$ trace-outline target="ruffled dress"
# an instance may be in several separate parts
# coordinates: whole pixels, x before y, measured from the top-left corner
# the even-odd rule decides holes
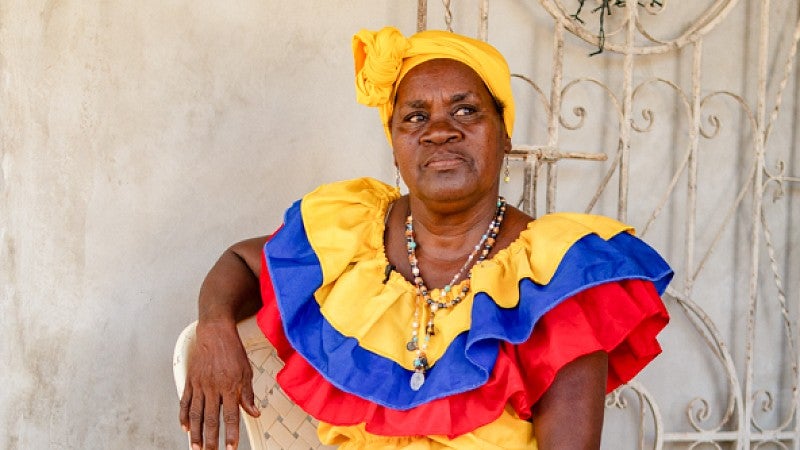
[[[600,350],[609,353],[608,392],[629,380],[662,351],[655,337],[669,320],[660,296],[673,275],[669,266],[654,250],[633,235],[630,226],[601,216],[563,213],[546,215],[530,223],[511,245],[473,267],[470,293],[457,306],[436,312],[436,331],[426,351],[430,366],[424,384],[416,392],[409,387],[415,353],[407,350],[415,304],[415,287],[396,272],[389,272],[383,243],[384,221],[390,204],[400,196],[398,190],[376,180],[365,178],[321,186],[294,204],[285,214],[284,223],[264,247],[261,278],[263,305],[256,320],[286,366],[278,373],[277,382],[294,402],[321,422],[318,431],[321,442],[345,449],[536,449],[530,410],[550,385],[560,368],[577,358]]]

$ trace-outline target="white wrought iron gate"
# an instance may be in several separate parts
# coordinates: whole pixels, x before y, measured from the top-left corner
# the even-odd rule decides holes
[[[538,56],[538,64],[551,64],[549,80],[544,83],[527,74],[515,74],[515,93],[522,108],[543,119],[519,125],[530,128],[522,138],[515,136],[514,156],[518,170],[519,204],[532,215],[563,209],[555,194],[565,192],[588,212],[606,213],[637,226],[638,233],[665,253],[676,270],[676,278],[665,296],[673,318],[663,337],[664,355],[635,381],[608,396],[604,449],[642,448],[800,449],[800,422],[797,418],[800,355],[797,346],[797,322],[800,306],[800,181],[797,45],[800,38],[800,9],[797,0],[627,0],[515,0],[501,6],[546,11],[552,38],[549,57]],[[452,29],[459,17],[476,17],[478,38],[489,40],[490,0],[429,2],[418,0],[418,29],[428,28],[428,20],[443,17],[444,28]],[[594,74],[572,75],[569,50],[572,46],[597,61]],[[590,129],[597,137],[570,138],[566,135],[586,129],[591,114],[604,124]],[[521,31],[504,29],[502,35]]]

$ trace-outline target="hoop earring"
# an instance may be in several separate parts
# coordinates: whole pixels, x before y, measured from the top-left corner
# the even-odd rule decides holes
[[[509,159],[507,154],[505,157],[505,162],[504,177],[503,179],[505,183],[509,183],[510,182],[510,178]]]

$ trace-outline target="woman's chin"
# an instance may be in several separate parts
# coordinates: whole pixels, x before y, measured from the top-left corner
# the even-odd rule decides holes
[[[433,182],[421,184],[417,189],[412,190],[412,194],[424,201],[445,202],[475,201],[487,187],[479,185],[475,176],[469,176],[459,173],[441,173]],[[497,195],[493,191],[491,195]]]

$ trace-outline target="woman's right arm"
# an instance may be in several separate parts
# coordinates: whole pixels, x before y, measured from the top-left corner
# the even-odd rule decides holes
[[[255,313],[261,305],[258,277],[260,273],[262,248],[269,237],[265,236],[239,242],[225,251],[207,275],[200,289],[198,306],[199,314],[196,332],[196,343],[188,362],[186,383],[180,403],[179,420],[184,429],[189,432],[193,449],[217,449],[220,421],[220,406],[225,427],[226,449],[237,449],[239,437],[239,405],[251,416],[258,416],[259,412],[255,406],[252,385],[252,371],[236,328],[237,321]]]

